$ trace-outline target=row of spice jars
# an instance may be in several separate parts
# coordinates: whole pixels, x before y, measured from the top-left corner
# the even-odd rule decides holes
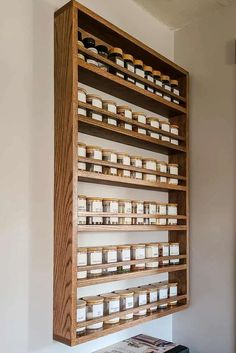
[[[180,262],[179,258],[173,258],[180,255],[180,250],[179,243],[174,243],[162,242],[164,243],[128,244],[116,246],[96,247],[82,247],[78,248],[77,257],[77,266],[93,266],[105,264],[111,264],[112,267],[100,268],[96,268],[86,271],[77,271],[77,279],[86,278],[99,277],[103,275],[110,275],[114,274],[140,270],[157,268],[163,266],[176,265]],[[142,262],[138,261],[137,263],[131,265],[126,263],[127,264],[116,266],[112,266],[112,264],[119,262],[128,262],[132,260],[145,260]],[[168,256],[174,256],[171,259],[162,259],[158,260],[159,257],[165,257]]]
[[[107,71],[136,85],[136,86],[146,90],[176,104],[180,104],[178,97],[174,97],[166,92],[162,93],[160,87],[179,96],[180,94],[179,82],[175,79],[171,79],[169,75],[164,75],[158,70],[153,69],[151,66],[144,64],[142,60],[136,59],[130,54],[124,53],[122,49],[118,47],[114,47],[109,50],[107,46],[103,45],[96,45],[95,38],[87,37],[82,40],[81,32],[78,32],[78,44],[85,47],[87,49],[92,52],[110,60],[117,65],[130,71],[131,75],[127,74],[92,57],[81,54],[83,53],[78,52],[80,59],[84,60],[88,63],[97,66],[103,70]],[[143,82],[142,78],[150,82]],[[136,77],[138,76],[141,78],[141,81]],[[137,75],[135,78],[132,73]]]
[[[82,143],[78,143],[78,157],[85,157],[98,160],[103,160],[112,163],[116,163],[120,164],[124,166],[129,166],[137,168],[147,169],[148,170],[145,174],[143,171],[116,168],[115,166],[104,166],[94,163],[88,163],[81,161],[78,162],[78,170],[87,170],[91,172],[102,173],[106,175],[113,175],[122,177],[126,177],[153,182],[157,182],[173,184],[178,185],[178,179],[174,177],[174,176],[178,176],[178,164],[169,164],[163,161],[159,161],[153,158],[149,157],[145,158],[141,156],[130,156],[129,154],[122,152],[117,152],[113,150],[108,149],[104,149],[98,146],[88,146]],[[156,172],[167,173],[171,174],[173,177],[168,177],[152,173],[152,171]]]
[[[131,320],[135,317],[140,317],[144,316],[148,313],[150,313],[168,308],[168,306],[173,306],[177,305],[177,299],[169,302],[165,302],[166,299],[178,296],[178,283],[158,282],[156,283],[124,290],[118,290],[111,293],[102,294],[98,296],[89,296],[81,298],[77,302],[77,323],[81,323],[86,322],[88,325],[88,321],[99,318],[104,319],[100,322],[77,328],[77,335],[83,334],[87,331],[101,330],[104,324],[109,325],[117,324],[122,320]],[[124,315],[110,318],[111,319],[105,317],[115,313],[119,313],[124,311]],[[130,311],[130,309],[134,309],[152,303],[154,305],[148,308],[141,308],[138,310]],[[160,304],[156,303],[161,300],[165,301]],[[129,313],[125,313],[128,309]]]
[[[171,133],[178,136],[179,130],[178,125],[171,125],[168,121],[162,120],[156,117],[147,117],[146,113],[140,112],[132,112],[132,109],[128,106],[117,106],[116,102],[111,100],[103,100],[100,96],[92,94],[87,94],[87,92],[84,88],[78,87],[78,100],[84,103],[88,103],[95,107],[100,108],[112,113],[120,115],[126,119],[125,121],[116,119],[116,117],[112,116],[107,116],[99,112],[87,109],[83,107],[78,107],[78,114],[86,116],[98,121],[102,121],[108,124],[116,126],[142,134],[150,136],[152,138],[159,139],[163,141],[169,142],[173,144],[178,145],[179,143],[178,139],[165,135],[165,133]],[[135,121],[146,125],[146,127],[133,124],[131,123]],[[161,129],[163,132],[163,134],[154,130],[157,129]]]
[[[78,195],[78,224],[84,224],[95,225],[103,224],[110,225],[114,224],[139,225],[147,224],[152,225],[167,225],[165,224],[173,225],[177,225],[178,205],[173,203],[161,203],[154,201],[133,200],[109,198],[91,197],[87,197],[84,195]],[[100,213],[97,215],[85,216],[82,213],[89,212]],[[156,215],[163,216],[174,216],[170,218],[155,217]],[[103,212],[114,213],[114,215],[102,215]],[[133,215],[129,217],[129,213]],[[149,215],[149,217],[145,217],[145,215]],[[138,217],[134,217],[135,214]],[[154,217],[150,217],[151,214]]]

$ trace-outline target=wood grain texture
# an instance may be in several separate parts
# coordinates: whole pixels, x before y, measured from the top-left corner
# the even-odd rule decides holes
[[[78,225],[78,231],[89,232],[109,232],[111,231],[116,232],[123,231],[130,232],[151,231],[169,231],[171,230],[176,231],[180,231],[187,230],[187,226],[183,225]]]

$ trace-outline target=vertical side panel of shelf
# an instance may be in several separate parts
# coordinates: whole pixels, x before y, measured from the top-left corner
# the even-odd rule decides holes
[[[76,110],[77,80],[77,69],[75,57],[77,18],[77,11],[72,2],[70,2],[59,11],[55,13],[54,24],[54,110],[55,127],[54,146],[55,150],[54,155],[54,257],[53,310],[53,335],[54,339],[70,345],[76,344],[76,260],[77,238],[77,209],[76,205],[77,201],[77,158],[76,154],[77,136]]]

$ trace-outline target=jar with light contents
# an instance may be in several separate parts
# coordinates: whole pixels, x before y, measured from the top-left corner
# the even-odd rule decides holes
[[[179,256],[180,252],[179,245],[179,243],[171,243],[170,242],[169,247],[170,256]],[[179,264],[180,260],[178,258],[176,259],[170,259],[170,264],[175,265]]]
[[[142,168],[142,157],[140,156],[131,156],[131,166],[138,168]],[[142,172],[135,171],[131,171],[131,177],[135,179],[139,179],[142,180],[143,174],[142,176]]]
[[[146,181],[155,182],[157,181],[157,175],[151,173],[151,170],[156,171],[156,160],[153,158],[143,158],[143,168],[146,169],[150,170],[150,173],[144,173],[143,179]]]
[[[86,216],[80,216],[80,213],[82,213],[86,212],[87,206],[86,196],[84,195],[78,195],[77,201],[78,211],[78,224],[81,225],[85,225],[86,223]]]
[[[117,155],[117,159],[118,163],[123,165],[126,166],[130,166],[130,156],[126,153],[122,152],[118,152]],[[130,170],[126,169],[118,169],[118,176],[125,177],[129,177],[130,179],[131,174]]]
[[[120,311],[125,311],[133,308],[134,306],[134,292],[129,290],[118,290],[114,292],[119,295],[120,295]],[[133,312],[126,314],[125,315],[120,317],[120,320],[124,320],[124,321],[128,320],[133,319]]]
[[[124,62],[124,67],[131,72],[134,73],[135,69],[134,68],[134,59],[132,55],[128,54],[124,54],[123,56]],[[128,82],[135,83],[135,79],[131,76],[130,76],[127,74],[125,74],[125,78]]]
[[[157,203],[157,214],[160,215],[166,216],[167,214],[167,204],[165,203]],[[167,221],[166,223],[166,218],[158,218],[157,220],[157,224],[160,225],[166,225]]]
[[[154,69],[150,66],[144,65],[145,79],[151,82],[152,83],[154,83],[153,70]],[[152,93],[154,93],[154,89],[153,86],[151,86],[147,84],[146,83],[145,88],[146,90]]]
[[[178,212],[177,214],[177,207],[178,205],[173,203],[169,203],[167,207],[167,211],[169,216],[177,216]],[[168,224],[171,225],[176,225],[177,223],[177,218],[173,217],[174,218],[168,218]]]
[[[134,60],[134,62],[135,74],[143,78],[145,77],[145,73],[143,67],[143,61],[141,60],[136,60],[138,59]],[[136,85],[136,86],[141,88],[144,89],[145,89],[145,85],[140,81],[137,78],[135,83]]]
[[[113,61],[115,64],[120,66],[124,68],[124,64],[123,53],[122,49],[117,47],[116,47],[109,49],[109,53],[108,56],[109,60]],[[124,74],[118,70],[112,67],[110,67],[109,71],[113,74],[119,77],[124,78]]]
[[[178,96],[180,95],[179,84],[178,80],[171,80],[170,83],[171,88],[171,92]],[[180,102],[177,98],[173,97],[172,98],[172,102],[176,104],[179,104]]]
[[[142,286],[140,287],[146,290],[147,290],[147,303],[149,304],[157,302],[158,298],[158,291],[156,286],[150,284],[150,285]],[[157,309],[157,305],[155,305],[148,309],[148,312],[152,313],[153,311],[154,313]]]
[[[109,112],[116,114],[117,112],[117,106],[116,102],[115,102],[111,100],[103,100],[103,109],[108,111]],[[106,116],[104,113],[103,120],[104,122],[109,124],[112,125],[117,126],[117,119],[113,117],[109,116]]]
[[[102,159],[105,161],[113,163],[117,163],[117,153],[115,151],[108,149],[103,149],[102,152]],[[117,175],[117,168],[108,166],[103,166],[103,174],[108,175]]]
[[[169,299],[168,298],[168,285],[166,284],[160,284],[158,288],[158,292],[159,300]],[[159,308],[162,309],[166,308],[168,307],[168,303],[162,303],[164,304],[159,304]]]
[[[87,94],[87,103],[92,104],[90,105],[98,108],[102,108],[102,98],[100,96],[92,94]],[[93,119],[98,121],[102,121],[102,114],[94,111],[91,109],[92,110],[88,110],[88,117],[92,118]]]
[[[140,260],[145,259],[145,244],[134,244],[132,245],[131,246],[131,252],[132,260]],[[132,270],[137,271],[137,270],[141,270],[145,269],[145,262],[141,263],[138,263],[131,266]]]
[[[79,299],[78,301],[77,299],[77,306],[76,319],[77,323],[85,322],[86,320],[86,302],[83,300]],[[79,336],[84,334],[86,330],[86,328],[85,326],[76,329],[76,334]]]
[[[148,262],[146,262],[146,268],[152,269],[153,268],[158,268],[159,266],[159,262],[154,260],[157,259],[159,255],[159,244],[157,243],[147,243],[145,249],[145,255],[146,259],[152,259],[152,261]]]
[[[174,176],[175,175],[179,176],[178,175],[178,164],[168,164],[168,173]],[[169,178],[168,181],[169,185],[170,184],[178,185],[178,179],[177,179],[173,177],[174,178]]]
[[[136,308],[147,304],[147,290],[141,287],[137,287],[139,288],[130,288],[130,290],[134,292],[134,307]],[[134,316],[143,316],[147,314],[147,309],[144,309],[134,312]]]
[[[86,144],[82,143],[78,143],[77,149],[78,155],[78,157],[86,157]],[[78,169],[81,170],[86,170],[86,163],[84,162],[78,161]]]
[[[169,288],[169,297],[172,298],[170,297],[174,297],[178,296],[178,283],[170,283],[168,284]],[[177,301],[176,300],[174,301],[169,302],[170,307],[171,306],[173,306],[177,305]]]
[[[103,198],[103,212],[105,212],[117,214],[118,212],[118,199],[108,198]],[[105,216],[104,219],[104,223],[108,225],[117,224],[118,224],[118,216],[116,215],[112,216]]]
[[[144,213],[150,215],[156,215],[157,213],[157,205],[155,201],[145,201],[144,204]],[[150,225],[158,223],[155,221],[158,219],[154,218],[146,218],[145,220],[145,224],[150,224]]]
[[[127,199],[120,199],[119,202],[119,213],[123,213],[127,215],[132,213],[132,201]],[[130,225],[132,224],[132,219],[133,218],[125,216],[127,217],[119,217],[119,224],[123,224]]]
[[[160,121],[160,127],[163,132],[168,132],[169,134],[170,130],[170,123],[166,121]],[[170,142],[170,137],[163,134],[161,134],[161,140],[163,141]]]
[[[88,248],[87,251],[87,255],[88,265],[98,265],[102,264],[103,256],[102,250],[104,250],[100,247],[95,247],[93,248]],[[96,269],[88,270],[87,276],[90,278],[98,277],[102,275],[102,268],[100,268]]]
[[[98,160],[102,160],[102,149],[98,146],[87,146],[86,149],[86,153],[87,157],[93,159]],[[102,165],[97,164],[93,163],[87,163],[87,167],[90,172],[101,173],[102,173]]]
[[[92,320],[98,318],[102,318],[104,314],[104,298],[99,296],[87,296],[89,297],[84,297],[83,299],[86,303],[86,317],[87,321]],[[88,331],[92,331],[100,329],[103,327],[103,321],[100,322],[95,324],[88,325],[87,328]]]
[[[162,75],[161,79],[162,81],[162,87],[166,90],[171,92],[170,79],[170,77],[166,75]],[[171,100],[171,96],[167,93],[163,93],[163,98],[168,101],[170,102]]]
[[[100,296],[104,298],[104,315],[110,315],[115,313],[120,312],[120,295],[115,293],[106,293],[108,294],[103,294]],[[119,323],[120,319],[119,317],[116,317],[108,320],[104,320],[104,323],[110,325],[116,324]]]
[[[87,266],[87,248],[81,247],[80,246],[77,250],[77,266]],[[87,278],[87,271],[78,271],[77,274],[77,279],[86,278]]]
[[[104,248],[103,249],[103,263],[108,264],[116,263],[117,261],[117,247],[115,246],[108,246]],[[103,269],[103,274],[107,275],[111,275],[117,273],[117,268],[115,265],[114,267],[110,267],[106,268]]]
[[[162,173],[167,173],[167,163],[163,161],[157,161],[157,171],[161,172]],[[167,177],[163,176],[159,176],[159,181],[163,183],[166,183],[167,181]]]
[[[117,252],[118,262],[129,261],[131,260],[131,246],[129,245],[119,245],[121,246],[117,246]],[[118,266],[118,271],[119,273],[123,273],[130,272],[131,266],[129,265],[121,265],[123,266]]]
[[[178,135],[179,133],[179,126],[177,125],[170,125],[170,132],[175,135]],[[172,144],[179,145],[179,140],[177,139],[171,138],[170,141]]]
[[[138,214],[144,214],[144,201],[138,200],[134,200],[136,201],[132,201],[132,207],[133,213]],[[140,225],[144,224],[144,218],[142,217],[136,217],[138,218],[133,218],[133,224]]]
[[[159,243],[159,256],[162,257],[169,256],[169,243],[165,242],[161,242],[163,243]],[[169,264],[169,260],[161,260],[160,262],[160,266],[168,266]]]
[[[103,211],[103,199],[98,197],[87,197],[87,211],[89,212],[102,213]],[[91,225],[95,225],[102,224],[103,222],[103,217],[101,216],[89,216],[88,219],[88,223]]]

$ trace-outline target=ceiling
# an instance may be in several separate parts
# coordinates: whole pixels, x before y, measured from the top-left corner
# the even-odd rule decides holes
[[[182,28],[192,22],[202,17],[207,15],[220,8],[234,4],[236,0],[133,0],[142,7],[149,12],[161,22],[167,25],[170,29],[175,30]]]

